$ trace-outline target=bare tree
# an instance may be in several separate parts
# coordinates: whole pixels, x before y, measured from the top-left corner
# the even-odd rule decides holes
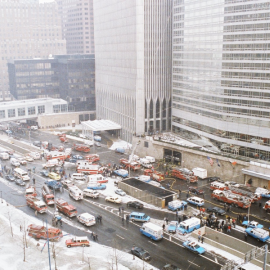
[[[109,269],[114,270],[118,270],[119,264],[119,263],[121,260],[122,256],[120,252],[118,251],[117,247],[117,243],[115,239],[113,241],[113,248],[110,256],[108,257],[109,261]]]
[[[91,265],[90,256],[86,255],[86,259],[87,259],[86,263],[88,264],[89,270],[91,270]]]
[[[13,227],[12,226],[10,213],[8,210],[8,217],[11,231],[12,238],[13,236]]]
[[[57,270],[56,254],[56,250],[55,243],[52,243],[52,256],[54,260],[55,266],[55,270]]]

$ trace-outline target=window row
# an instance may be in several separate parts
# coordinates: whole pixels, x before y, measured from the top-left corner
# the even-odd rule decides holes
[[[25,116],[26,114],[26,109],[28,113],[27,115],[32,115],[36,114],[36,107],[34,106],[32,106],[27,108],[17,108],[17,115],[20,116]],[[7,117],[10,118],[15,117],[16,115],[16,109],[8,109],[7,112]],[[45,113],[45,105],[40,105],[42,106],[38,106],[38,114]],[[6,118],[6,111],[4,110],[0,110],[0,119],[2,119]]]

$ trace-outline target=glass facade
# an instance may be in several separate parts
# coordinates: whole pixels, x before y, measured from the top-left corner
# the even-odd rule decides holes
[[[222,152],[227,152],[238,155],[266,160],[270,160],[270,82],[269,78],[270,62],[270,1],[262,0],[253,1],[247,0],[174,0],[173,9],[173,34],[172,117],[172,130],[189,139],[193,137],[206,137]]]

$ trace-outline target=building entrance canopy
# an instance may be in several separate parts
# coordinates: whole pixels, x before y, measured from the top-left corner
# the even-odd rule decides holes
[[[88,137],[93,140],[94,134],[103,131],[116,130],[120,130],[122,127],[118,124],[112,121],[108,120],[95,120],[93,121],[87,121],[81,122],[82,128],[82,134]]]

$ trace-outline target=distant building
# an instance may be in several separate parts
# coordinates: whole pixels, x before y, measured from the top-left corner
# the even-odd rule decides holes
[[[170,120],[171,94],[171,60],[172,40],[171,36],[172,8],[172,0],[143,1],[125,0],[94,0],[95,42],[96,75],[97,119],[109,119],[121,125],[122,129],[121,138],[131,142],[133,134],[141,135],[158,131],[170,130],[171,126]]]
[[[74,53],[84,54],[88,53],[93,54],[95,49],[94,46],[94,32],[93,9],[93,0],[56,0],[58,6],[58,10],[61,17],[62,22],[62,26],[63,36],[66,40],[66,48],[68,54],[76,54]]]
[[[39,57],[46,58],[51,54],[66,54],[66,42],[62,36],[61,19],[57,10],[57,6],[56,2],[39,4],[39,1],[27,0],[6,1],[2,0],[0,2],[1,15],[0,18],[0,71],[0,100],[9,97],[9,87],[8,76],[7,61],[13,59],[30,59]]]
[[[95,62],[94,55],[56,55],[51,58],[47,59],[17,60],[11,60],[8,64],[10,88],[11,93],[17,100],[49,97],[56,98],[61,98],[68,101],[70,110],[80,111],[95,110]]]

